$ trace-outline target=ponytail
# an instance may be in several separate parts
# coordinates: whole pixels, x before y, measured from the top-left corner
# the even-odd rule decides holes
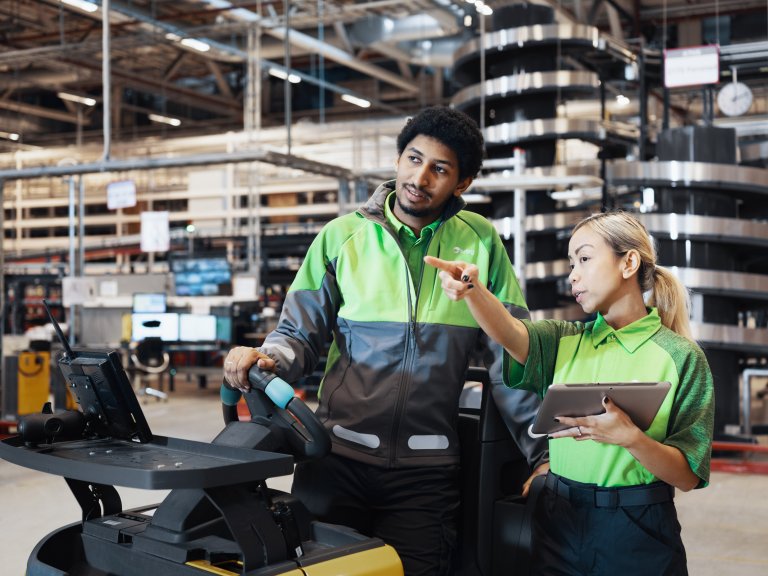
[[[690,312],[690,299],[688,290],[676,276],[667,268],[656,265],[654,269],[650,296],[648,301],[649,305],[657,308],[662,324],[677,333],[693,341],[689,320]]]

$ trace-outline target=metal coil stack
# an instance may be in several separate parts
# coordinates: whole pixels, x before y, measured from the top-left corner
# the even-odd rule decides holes
[[[716,397],[716,432],[732,431],[740,424],[739,375],[743,369],[764,362],[768,348],[768,257],[764,251],[768,245],[768,169],[736,165],[736,137],[731,130],[709,126],[678,128],[660,135],[657,147],[659,161],[643,163],[615,162],[608,166],[607,181],[616,192],[620,205],[644,210],[638,215],[658,244],[659,263],[671,268],[692,292],[692,325],[694,336],[704,349],[714,376]]]
[[[646,162],[645,146],[651,142],[645,127],[607,121],[606,104],[626,83],[659,82],[659,76],[637,64],[645,57],[601,35],[595,27],[557,22],[550,7],[514,3],[496,10],[489,30],[455,53],[454,79],[460,87],[451,103],[475,118],[483,129],[488,155],[482,178],[477,179],[473,190],[486,194],[490,201],[482,210],[496,225],[527,288],[526,296],[534,318],[583,319],[581,308],[574,305],[567,289],[567,234],[575,220],[604,206],[635,211],[658,243],[659,263],[672,268],[692,292],[694,336],[704,348],[714,375],[717,407],[716,432],[723,435],[740,424],[739,376],[746,367],[765,364],[768,347],[768,259],[763,251],[768,244],[768,171],[748,153],[765,142],[741,150],[742,165],[738,164],[736,133],[711,126],[690,126],[660,133],[655,142],[656,161]],[[575,141],[595,151],[592,160],[569,158],[567,143]],[[593,115],[571,114],[573,103],[592,103]],[[577,201],[563,201],[566,193],[582,189]],[[647,97],[647,86],[640,84],[641,97]]]
[[[611,75],[624,75],[626,65],[632,65],[634,58],[630,52],[605,42],[595,27],[566,23],[556,23],[553,9],[542,5],[512,4],[495,9],[489,31],[456,51],[453,78],[462,88],[452,97],[452,105],[474,117],[483,129],[488,157],[484,165],[485,175],[476,182],[473,190],[490,193],[491,201],[488,217],[493,219],[505,239],[513,261],[528,285],[527,298],[531,309],[549,317],[579,315],[565,295],[562,283],[568,267],[560,237],[577,219],[571,210],[565,210],[552,192],[587,187],[597,191],[597,207],[601,192],[603,164],[609,158],[626,157],[628,149],[637,143],[638,129],[630,125],[603,121],[599,104],[604,85]],[[592,159],[570,162],[567,153],[569,141],[592,144]],[[565,104],[580,101],[592,102],[592,116],[568,117],[564,114]],[[515,251],[511,245],[518,225],[526,234],[524,251]],[[515,201],[515,189],[522,193],[523,201]]]

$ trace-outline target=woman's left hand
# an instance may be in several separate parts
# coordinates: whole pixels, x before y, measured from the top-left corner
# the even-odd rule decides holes
[[[557,421],[571,427],[549,435],[552,439],[571,437],[578,441],[588,440],[627,447],[632,443],[638,432],[642,433],[625,412],[622,410],[606,396],[602,401],[606,411],[602,414],[582,417],[559,417]]]

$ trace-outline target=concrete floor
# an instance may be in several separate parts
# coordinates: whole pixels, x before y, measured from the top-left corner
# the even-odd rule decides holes
[[[689,558],[690,576],[765,576],[768,572],[768,479],[765,475],[732,474],[714,472],[708,488],[687,493],[678,493],[676,501]],[[39,540],[54,529],[79,519],[80,510],[62,478],[22,468],[0,460],[0,508],[2,516],[3,536],[0,540],[0,573],[4,576],[23,576],[28,555]],[[166,403],[152,399],[142,404],[148,421],[155,434],[209,442],[223,426],[217,390],[199,390],[195,383],[179,380],[176,390]],[[119,488],[124,509],[159,502],[167,492]],[[269,480],[270,487],[288,491],[291,477],[282,477]]]

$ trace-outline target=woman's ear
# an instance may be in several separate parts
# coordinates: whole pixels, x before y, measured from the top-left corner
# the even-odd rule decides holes
[[[638,272],[641,261],[638,251],[634,250],[630,250],[623,256],[622,269],[623,278],[628,279]]]

